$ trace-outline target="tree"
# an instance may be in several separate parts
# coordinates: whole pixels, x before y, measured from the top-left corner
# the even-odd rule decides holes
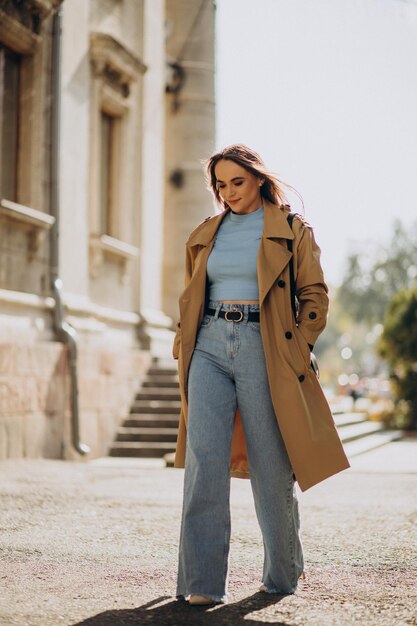
[[[417,223],[407,229],[398,219],[393,226],[393,235],[387,245],[371,243],[361,244],[361,249],[350,254],[347,267],[343,281],[338,291],[337,298],[343,310],[350,314],[354,320],[367,322],[371,324],[383,321],[386,309],[395,294],[405,289],[410,289],[414,283],[417,276]]]
[[[403,426],[417,431],[417,286],[410,290],[404,290],[395,295],[388,307],[384,322],[384,328],[379,345],[379,350],[390,366],[393,385],[397,398],[397,404],[404,419]]]

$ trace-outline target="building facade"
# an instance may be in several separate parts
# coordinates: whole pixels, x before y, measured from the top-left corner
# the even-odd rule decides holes
[[[205,190],[200,159],[208,155],[214,146],[214,4],[212,0],[3,0],[0,5],[0,457],[90,458],[106,454],[121,418],[125,415],[153,358],[169,360],[179,292],[183,281],[183,249],[187,232],[213,210],[210,197]]]

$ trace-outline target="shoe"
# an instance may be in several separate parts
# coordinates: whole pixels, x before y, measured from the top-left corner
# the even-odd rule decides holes
[[[190,605],[204,605],[213,604],[216,602],[211,598],[203,595],[193,594],[189,597],[188,601]]]
[[[259,588],[259,592],[264,593],[268,592],[267,591],[267,589],[265,585],[263,583]]]

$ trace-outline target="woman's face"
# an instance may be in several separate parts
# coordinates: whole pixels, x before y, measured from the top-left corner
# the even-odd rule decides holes
[[[260,185],[263,181],[233,161],[225,159],[221,159],[216,164],[214,170],[216,181],[216,185],[222,199],[235,213],[244,214],[252,212],[259,208],[262,204],[260,190]]]

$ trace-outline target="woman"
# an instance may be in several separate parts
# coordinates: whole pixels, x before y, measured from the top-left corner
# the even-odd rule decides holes
[[[349,466],[338,436],[329,407],[310,363],[310,350],[326,324],[328,305],[327,290],[319,260],[320,253],[310,226],[298,216],[288,223],[289,208],[280,183],[267,169],[257,153],[243,145],[233,145],[213,155],[207,162],[208,185],[223,212],[206,220],[191,233],[186,244],[186,287],[180,298],[180,317],[173,349],[174,358],[179,358],[179,374],[182,405],[175,466],[185,467],[183,511],[180,542],[177,596],[188,599],[191,605],[226,601],[230,523],[229,500],[230,476],[250,477],[256,512],[264,543],[264,564],[261,590],[270,593],[291,594],[296,590],[298,578],[303,574],[303,556],[299,533],[299,517],[294,481],[304,490]],[[297,321],[294,316],[291,299],[290,258],[292,262],[298,306]],[[287,242],[292,241],[292,253]]]

